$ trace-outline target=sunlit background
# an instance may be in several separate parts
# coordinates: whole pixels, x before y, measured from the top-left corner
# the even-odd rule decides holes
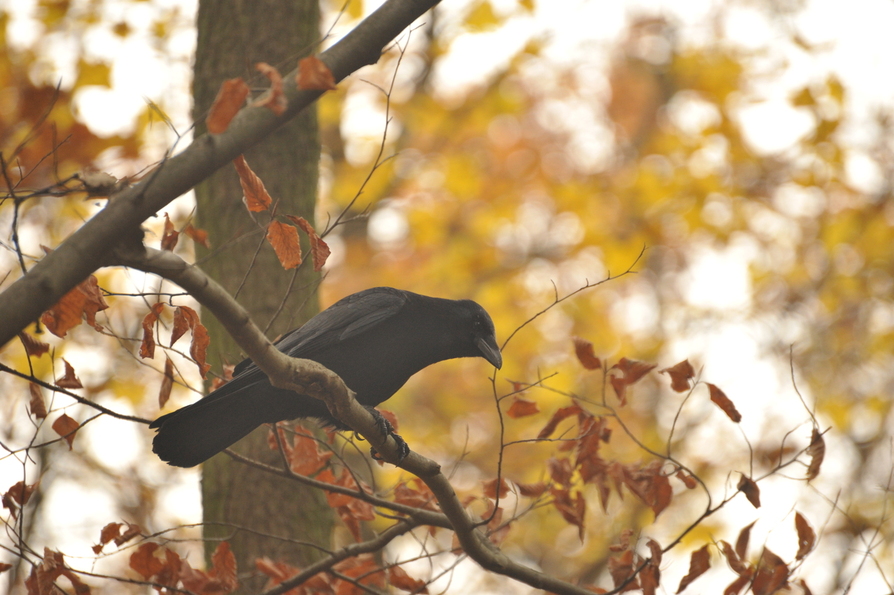
[[[643,2],[448,0],[419,22],[377,65],[353,76],[320,102],[323,156],[318,222],[337,214],[354,197],[384,143],[387,160],[353,208],[369,217],[334,230],[323,296],[326,303],[370,285],[393,285],[424,293],[477,299],[493,314],[501,340],[558,297],[631,268],[637,271],[570,298],[528,326],[508,344],[496,391],[550,376],[525,396],[539,403],[541,415],[509,422],[509,439],[532,438],[570,391],[595,404],[602,399],[601,375],[583,371],[574,358],[571,337],[584,336],[612,364],[622,356],[668,367],[688,357],[704,380],[722,387],[744,417],[738,428],[710,403],[703,385],[685,402],[657,372],[634,389],[622,418],[643,442],[661,451],[673,426],[673,453],[704,477],[717,500],[734,493],[740,472],[761,476],[783,444],[798,451],[808,445],[813,410],[826,434],[827,457],[820,476],[808,485],[801,464],[761,482],[763,507],[756,511],[741,495],[690,534],[661,568],[667,585],[676,585],[688,569],[688,552],[713,539],[734,542],[738,530],[757,518],[751,544],[765,545],[788,561],[795,559],[794,510],[803,513],[822,537],[798,573],[815,593],[890,593],[894,567],[890,542],[891,404],[894,303],[891,110],[894,105],[894,4],[887,0],[831,1]],[[6,35],[0,127],[4,152],[23,138],[29,112],[15,86],[61,86],[76,121],[88,126],[95,152],[59,164],[67,172],[90,162],[120,178],[137,175],[173,146],[181,150],[191,139],[189,89],[195,3],[168,1],[36,2],[0,1]],[[0,379],[3,455],[0,459],[0,488],[40,478],[42,498],[33,514],[32,544],[60,549],[75,567],[104,572],[122,571],[120,559],[96,560],[90,548],[107,522],[132,519],[152,531],[201,521],[197,471],[172,470],[154,459],[145,427],[100,416],[79,432],[73,453],[56,444],[39,462],[24,462],[23,447],[54,438],[48,427],[36,432],[26,413],[27,384],[6,376]],[[404,419],[426,420],[401,430],[414,449],[454,469],[457,490],[473,492],[495,475],[496,416],[486,369],[464,361],[424,372],[386,405]],[[675,484],[678,500],[651,525],[651,512],[614,498],[606,514],[590,491],[586,540],[551,510],[538,510],[519,521],[505,546],[508,553],[560,576],[581,576],[608,588],[605,570],[594,563],[626,526],[667,544],[697,517],[706,502]],[[65,341],[44,337],[56,347],[55,364],[39,362],[36,374],[61,374],[62,356],[75,367],[91,399],[122,413],[155,417],[161,361],[139,361],[136,341],[119,341],[80,327]],[[22,210],[22,251],[35,258],[79,227],[103,202],[42,200]],[[496,582],[467,561],[433,585],[451,592],[530,592],[527,587]],[[120,337],[138,339],[144,301],[121,296],[100,321]],[[513,481],[542,481],[549,449],[507,449],[505,472]],[[338,39],[377,4],[352,0],[349,11],[324,0],[325,45]],[[158,281],[135,272],[102,272],[99,281],[107,291],[133,294],[160,286]],[[19,271],[8,237],[12,212],[2,207],[1,291]],[[712,570],[690,592],[719,592],[735,577],[717,555]],[[616,430],[613,455],[626,462],[645,456]],[[167,209],[172,219],[185,223],[194,205],[186,195]],[[20,346],[8,345],[0,358],[20,370],[29,370]],[[410,537],[391,548],[393,558],[417,555],[419,543]],[[201,385],[193,366],[181,358],[177,370],[194,390]],[[197,391],[179,388],[173,400],[180,406],[197,398]],[[181,550],[200,566],[201,546],[188,541]],[[175,536],[195,540],[200,531],[186,527]],[[71,406],[69,414],[84,422],[91,413]],[[435,564],[447,569],[456,558],[446,553]],[[161,219],[146,225],[160,239]],[[71,405],[58,395],[54,409]]]

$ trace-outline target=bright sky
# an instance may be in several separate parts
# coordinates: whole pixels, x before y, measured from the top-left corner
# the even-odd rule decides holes
[[[721,27],[730,43],[753,49],[775,46],[770,60],[785,60],[784,76],[752,82],[761,101],[741,105],[739,116],[755,149],[770,153],[790,148],[811,125],[810,116],[788,105],[793,90],[834,73],[848,87],[848,109],[855,124],[845,132],[857,146],[868,141],[863,125],[876,106],[889,105],[894,97],[894,39],[890,31],[894,18],[894,3],[889,0],[852,0],[845,9],[838,0],[809,0],[800,16],[768,23],[763,12],[743,4],[727,12]],[[677,17],[681,23],[680,40],[698,44],[719,3],[710,0],[605,2],[593,0],[539,0],[535,16],[515,18],[497,32],[459,35],[435,76],[444,89],[455,89],[479,82],[535,35],[549,39],[547,55],[558,62],[577,63],[585,54],[590,62],[607,63],[609,56],[604,51],[616,41],[629,15],[656,12]],[[115,56],[112,89],[91,88],[80,92],[77,105],[82,116],[97,132],[111,134],[128,128],[145,105],[145,98],[165,102],[169,114],[181,131],[188,127],[189,58],[194,48],[193,30],[185,28],[161,49],[147,44],[147,31],[158,12],[178,7],[186,23],[195,9],[195,1],[157,0],[151,3],[107,1],[109,19],[128,22],[136,33],[125,41],[107,33],[91,33],[79,41],[96,56]],[[700,351],[707,375],[719,385],[736,387],[733,397],[746,419],[757,420],[746,431],[757,433],[768,409],[782,408],[798,419],[798,404],[787,377],[787,362],[766,359],[759,348],[768,331],[760,322],[724,322],[689,333],[671,348],[681,359]],[[747,264],[755,255],[753,246],[744,241],[721,252],[696,247],[695,264],[683,289],[690,302],[711,311],[745,310],[750,306]],[[96,523],[106,523],[104,495],[84,492],[84,486],[57,484],[49,498],[58,514],[50,519],[59,532],[73,537],[63,546],[71,553],[90,544],[79,532],[87,520],[80,511],[92,508],[98,515]],[[40,37],[41,29],[27,18],[34,3],[20,0],[0,0],[0,4],[16,15],[9,33],[11,42],[28,43]],[[168,494],[186,516],[198,516],[198,496],[193,475],[184,475]],[[856,185],[868,189],[883,182],[874,164],[857,149],[847,164]],[[649,313],[655,311],[646,296],[635,291],[623,309],[633,330],[648,332]],[[71,55],[73,41],[57,36],[40,40],[44,48],[59,58],[58,76],[71,75],[65,56]],[[90,447],[117,454],[109,463],[123,469],[146,454],[102,444],[99,432],[90,439]],[[764,534],[772,543],[774,523],[790,523],[790,508],[773,511],[771,501],[763,513]],[[780,26],[797,31],[807,43],[823,48],[818,58],[785,41]],[[378,223],[384,236],[407,223],[386,210]],[[14,482],[21,467],[0,465],[0,486]],[[356,124],[358,131],[382,126],[377,113],[374,120],[360,118]],[[495,0],[497,10],[513,11],[514,0]],[[441,7],[447,12],[469,0],[446,0]],[[93,499],[91,506],[81,508],[73,493]],[[95,429],[108,436],[116,422],[108,421]],[[140,443],[133,437],[117,435],[114,444]],[[810,208],[810,197],[791,197],[792,203]],[[878,585],[856,584],[856,592],[877,591]],[[593,85],[605,92],[605,85],[594,69]],[[748,508],[734,507],[732,515],[752,515]],[[686,568],[670,568],[670,575],[685,574]],[[696,113],[679,115],[682,119],[706,117]],[[90,366],[88,355],[80,365]],[[822,509],[812,510],[822,519]]]

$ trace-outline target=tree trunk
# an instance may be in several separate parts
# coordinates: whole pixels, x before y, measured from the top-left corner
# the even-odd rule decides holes
[[[217,455],[203,467],[202,491],[206,539],[228,539],[236,555],[243,591],[258,590],[264,582],[261,577],[245,577],[253,574],[257,557],[281,559],[295,565],[307,564],[314,551],[285,540],[308,541],[328,546],[334,520],[322,494],[233,462],[227,455]],[[283,269],[264,240],[265,213],[254,222],[243,205],[241,187],[233,167],[225,167],[196,188],[198,226],[209,232],[213,250],[200,255],[200,265],[235,296],[252,313],[253,319],[273,337],[303,323],[319,309],[315,289],[319,279],[307,263],[296,275]],[[198,38],[193,88],[195,121],[199,132],[203,132],[205,116],[223,80],[241,75],[253,89],[267,84],[255,69],[256,62],[267,62],[285,72],[293,68],[318,39],[318,0],[267,0],[247,2],[236,0],[200,0],[198,17]],[[273,199],[278,202],[277,213],[301,215],[313,223],[320,151],[315,110],[312,106],[245,155],[247,162],[263,181]],[[229,336],[211,316],[203,318],[212,339],[209,361],[217,366],[236,363],[242,358]],[[238,443],[236,450],[249,457],[277,464],[278,456],[267,447],[267,427],[263,427]],[[208,541],[209,552],[218,542]]]

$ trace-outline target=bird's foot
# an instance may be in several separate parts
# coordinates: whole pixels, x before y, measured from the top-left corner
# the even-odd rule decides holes
[[[390,436],[395,440],[398,449],[399,463],[403,461],[410,453],[410,449],[407,443],[400,435],[396,433],[391,423],[377,410],[373,408],[367,409],[372,413],[376,421],[377,428],[383,436]],[[370,454],[373,459],[379,461],[383,460],[376,449],[371,446]]]

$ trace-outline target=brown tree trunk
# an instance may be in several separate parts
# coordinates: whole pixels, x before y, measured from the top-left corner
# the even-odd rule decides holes
[[[245,576],[253,574],[257,557],[280,559],[299,566],[308,562],[314,554],[310,548],[297,546],[294,541],[309,541],[328,546],[334,519],[321,494],[236,463],[225,455],[218,455],[204,465],[202,487],[206,539],[229,539],[236,557],[244,592],[260,589],[264,578]],[[301,324],[318,310],[316,287],[319,279],[307,263],[295,277],[292,271],[284,271],[264,239],[263,226],[268,220],[263,212],[254,222],[242,203],[242,191],[233,167],[225,167],[196,188],[198,225],[209,232],[213,250],[200,255],[199,264],[234,295],[252,313],[253,319],[273,337]],[[285,72],[293,68],[318,39],[318,0],[200,0],[198,17],[198,38],[193,87],[195,121],[201,133],[205,116],[223,80],[241,75],[253,88],[266,86],[266,79],[257,77],[256,62],[267,62]],[[261,178],[277,205],[277,213],[300,215],[313,222],[320,150],[315,109],[311,107],[245,155],[247,162]],[[203,320],[211,332],[212,344],[209,360],[217,366],[240,361],[239,349],[211,316]],[[235,449],[247,456],[276,464],[279,458],[268,447],[266,426],[239,442]],[[218,545],[208,541],[209,552]]]

